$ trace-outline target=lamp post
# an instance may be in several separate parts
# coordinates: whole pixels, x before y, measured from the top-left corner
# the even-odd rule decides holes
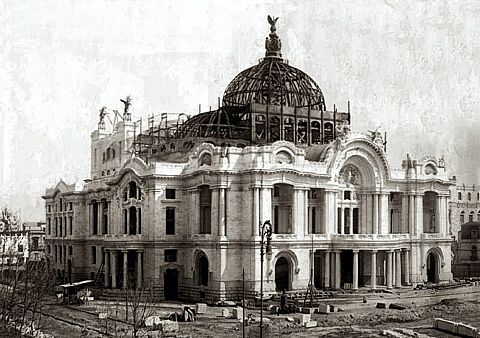
[[[261,226],[261,238],[260,242],[261,246],[260,251],[261,273],[260,288],[260,307],[261,305],[260,312],[260,338],[264,337],[263,336],[263,265],[265,252],[264,247],[265,243],[266,245],[266,253],[269,254],[271,253],[271,244],[272,226],[270,220],[266,220]],[[265,242],[266,238],[266,244]]]

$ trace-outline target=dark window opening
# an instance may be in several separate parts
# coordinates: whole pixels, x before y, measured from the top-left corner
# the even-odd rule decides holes
[[[96,248],[95,246],[91,246],[91,264],[96,264]]]
[[[167,207],[166,210],[166,235],[174,235],[175,233],[175,208],[173,207]]]
[[[208,186],[204,186],[200,188],[200,213],[201,211],[200,220],[200,234],[211,234],[211,191]]]
[[[344,200],[351,200],[351,191],[344,191]]]
[[[136,235],[137,225],[137,211],[136,207],[133,206],[129,208],[129,230],[128,234],[132,235]]]
[[[97,235],[98,233],[98,215],[97,217],[99,210],[98,204],[97,202],[93,202],[92,213],[93,213],[93,217],[92,233],[93,235]]]
[[[168,189],[167,187],[166,192],[166,199],[176,199],[176,190],[174,189]]]
[[[167,262],[177,262],[177,249],[168,249],[164,250],[164,261]]]

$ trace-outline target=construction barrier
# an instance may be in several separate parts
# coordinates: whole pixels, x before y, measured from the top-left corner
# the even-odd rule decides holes
[[[457,328],[458,324],[456,322],[450,321],[440,318],[436,318],[434,319],[435,323],[434,325],[436,329],[455,334],[457,334]]]

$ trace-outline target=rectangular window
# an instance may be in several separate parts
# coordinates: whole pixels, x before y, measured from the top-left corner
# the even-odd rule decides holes
[[[72,211],[73,209],[73,203],[71,202],[69,202],[69,210]]]
[[[72,235],[73,233],[73,218],[71,215],[69,218],[69,235]]]
[[[173,207],[167,207],[166,210],[166,235],[174,235],[175,233],[175,208]]]
[[[47,220],[47,233],[50,237],[51,233],[51,220],[49,217]]]
[[[61,264],[63,261],[63,248],[62,246],[58,246],[59,250],[59,260]]]
[[[175,249],[167,249],[165,250],[164,251],[164,261],[167,262],[177,262],[177,250]]]
[[[20,244],[19,246],[18,244],[18,252],[22,253],[24,249],[23,247],[24,246]]]
[[[478,231],[476,230],[471,230],[471,239],[478,239]]]
[[[57,263],[58,261],[58,253],[57,249],[58,251],[58,247],[56,244],[54,247],[54,262]]]
[[[39,238],[37,237],[33,237],[32,240],[32,250],[34,250],[38,249],[39,242]]]
[[[174,189],[168,189],[167,187],[166,192],[166,199],[176,199],[176,190]]]
[[[98,233],[98,216],[99,210],[98,203],[96,202],[94,202],[92,207],[93,217],[92,222],[93,220],[92,229],[92,233],[93,235],[97,235]]]
[[[96,246],[92,246],[91,249],[91,264],[96,264]]]
[[[203,234],[210,234],[211,232],[211,207],[209,206],[204,206],[201,210],[202,213],[201,218],[201,224],[200,233]]]
[[[50,213],[51,211],[51,205],[47,205],[47,212]]]
[[[71,255],[69,256],[73,255],[73,248],[74,247],[70,246],[68,248],[68,255]]]
[[[63,228],[62,221],[62,217],[59,217],[59,236],[62,237],[62,232]]]
[[[349,191],[344,191],[344,200],[350,200],[351,198],[351,192]]]
[[[317,233],[316,220],[316,207],[312,207],[311,210],[311,230],[313,234],[315,234]]]

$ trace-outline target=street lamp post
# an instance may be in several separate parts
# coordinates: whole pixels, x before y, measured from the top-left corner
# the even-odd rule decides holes
[[[261,226],[261,238],[260,242],[261,246],[260,251],[261,273],[260,288],[260,338],[264,337],[263,336],[263,269],[264,257],[265,253],[264,246],[266,243],[266,254],[271,254],[271,244],[272,226],[270,220],[266,220]],[[265,240],[266,238],[266,242],[265,244]]]

